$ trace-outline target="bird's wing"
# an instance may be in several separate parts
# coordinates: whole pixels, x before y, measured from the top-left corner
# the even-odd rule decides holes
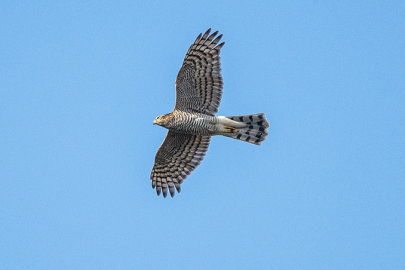
[[[190,47],[186,55],[181,68],[176,79],[176,100],[175,109],[184,111],[208,114],[213,116],[218,110],[222,96],[223,82],[221,74],[220,54],[220,50],[225,43],[218,44],[223,34],[216,37],[218,30],[209,36],[211,29],[209,29],[202,35],[201,33]]]
[[[176,188],[178,193],[181,190],[180,186],[187,177],[200,163],[203,159],[209,146],[211,136],[203,136],[179,133],[173,131],[169,131],[166,136],[162,144],[159,148],[156,155],[154,165],[151,173],[152,187],[156,189],[158,196],[162,191],[165,198],[169,188],[170,195],[173,197],[175,193],[174,188]]]

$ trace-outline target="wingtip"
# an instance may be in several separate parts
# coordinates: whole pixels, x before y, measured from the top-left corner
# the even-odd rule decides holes
[[[216,50],[220,50],[225,44],[225,42],[223,42],[221,43],[215,47]]]
[[[211,28],[209,28],[204,34],[201,39],[205,40],[209,35],[211,31]]]
[[[201,32],[197,37],[194,43],[196,44],[201,40],[202,34]]]

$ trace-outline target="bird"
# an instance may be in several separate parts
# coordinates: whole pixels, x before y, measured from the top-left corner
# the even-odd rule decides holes
[[[152,181],[152,188],[156,190],[158,197],[162,192],[165,199],[169,192],[172,198],[175,194],[175,188],[180,194],[182,183],[187,177],[202,161],[208,149],[212,135],[221,135],[258,145],[263,142],[268,134],[267,129],[269,125],[264,113],[238,116],[214,116],[218,111],[222,97],[223,83],[221,72],[220,52],[225,42],[218,44],[223,36],[216,31],[210,35],[211,27],[204,34],[200,33],[188,50],[175,81],[176,97],[174,110],[170,113],[156,117],[152,123],[168,129],[165,139],[158,149],[150,177]]]

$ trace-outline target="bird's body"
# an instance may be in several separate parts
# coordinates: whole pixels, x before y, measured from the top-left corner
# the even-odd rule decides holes
[[[189,49],[176,79],[176,104],[173,112],[157,117],[153,123],[164,127],[169,130],[164,141],[157,152],[154,166],[151,173],[152,187],[156,189],[158,196],[162,191],[165,198],[169,189],[172,198],[175,193],[175,187],[180,193],[180,186],[185,178],[199,165],[208,149],[211,137],[215,135],[221,135],[248,142],[258,145],[266,138],[269,125],[264,114],[258,114],[239,116],[216,116],[221,99],[223,83],[221,73],[219,52],[224,43],[217,45],[222,36],[220,35],[214,39],[218,32],[209,35],[210,28],[204,35],[200,34]]]
[[[192,113],[175,110],[171,113],[166,115],[168,120],[161,124],[161,126],[173,131],[189,134],[200,135],[213,135],[219,129],[218,120],[215,116],[209,116],[199,113]]]

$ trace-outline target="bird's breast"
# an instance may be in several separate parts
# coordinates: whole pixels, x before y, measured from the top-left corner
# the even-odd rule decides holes
[[[208,115],[186,113],[176,114],[171,123],[169,129],[181,133],[185,133],[199,135],[211,135],[215,133],[217,124],[216,118]]]

